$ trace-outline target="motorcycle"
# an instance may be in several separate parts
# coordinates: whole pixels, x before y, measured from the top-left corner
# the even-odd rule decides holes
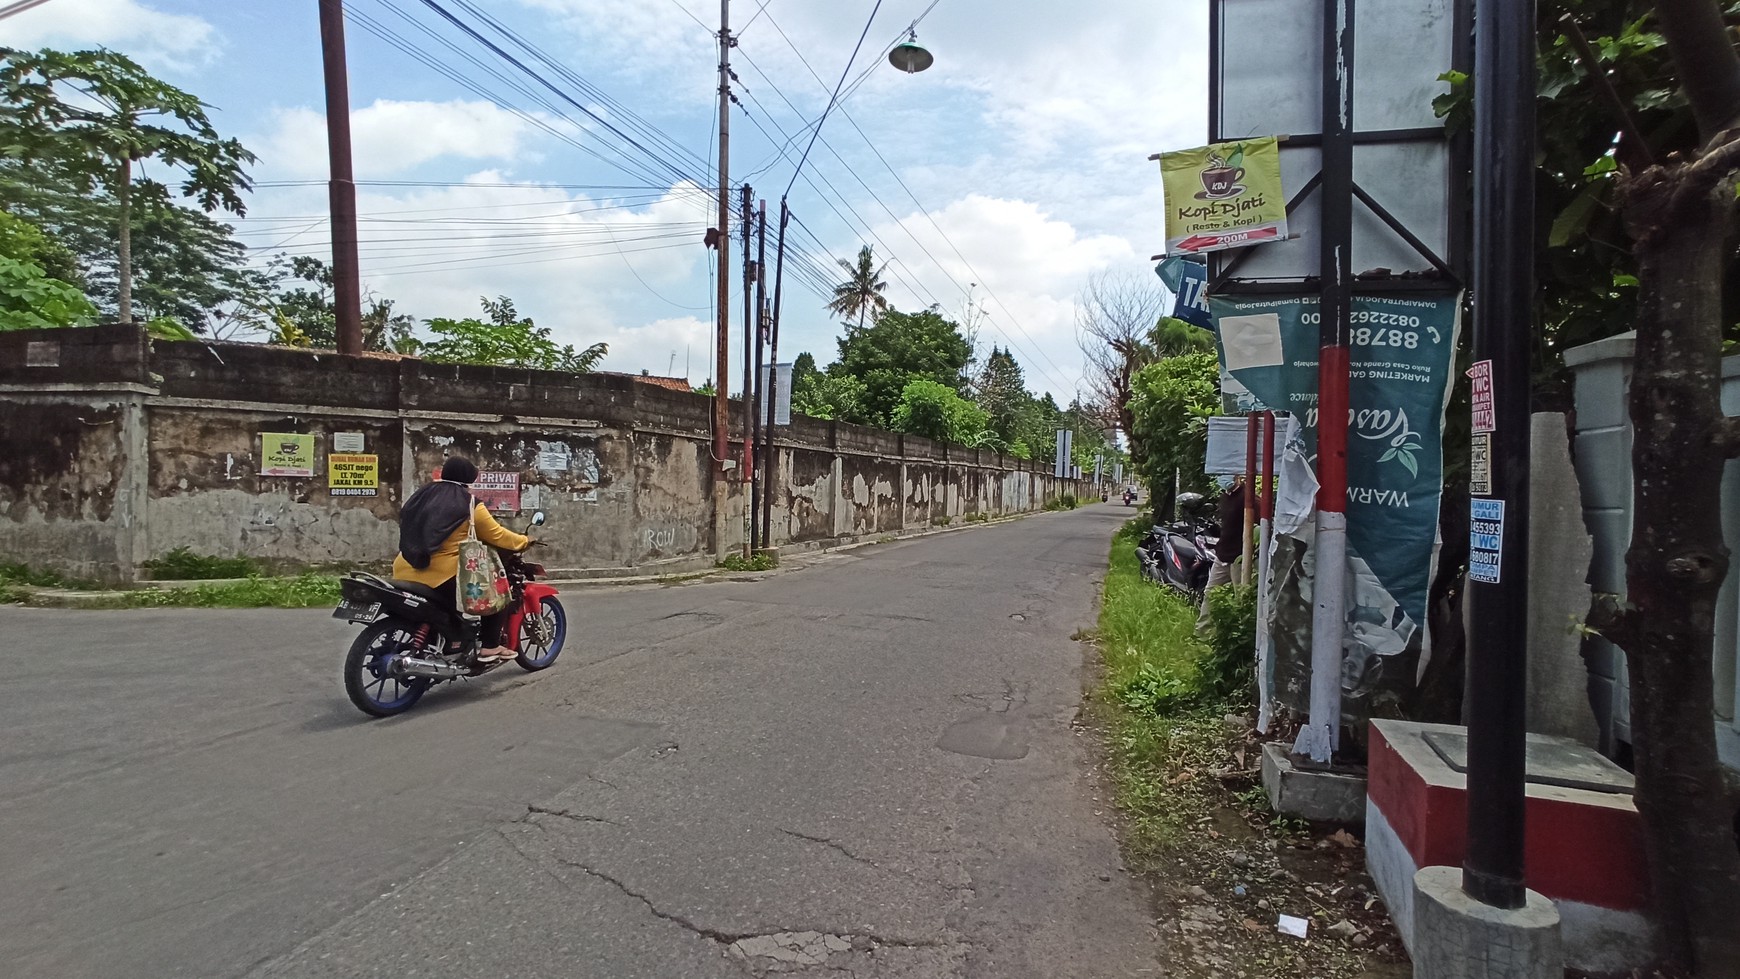
[[[1150,581],[1170,587],[1184,595],[1194,605],[1202,601],[1214,560],[1214,549],[1218,541],[1217,529],[1205,514],[1206,500],[1198,493],[1184,493],[1176,500],[1183,519],[1168,525],[1155,525],[1139,541],[1136,549],[1142,576]]]
[[[434,684],[485,675],[508,661],[477,662],[481,647],[476,616],[461,615],[448,597],[425,585],[353,571],[340,582],[342,599],[332,617],[367,626],[351,645],[343,667],[344,686],[349,699],[360,711],[375,717],[389,717],[410,709]],[[567,620],[555,588],[536,579],[548,577],[544,566],[526,561],[522,552],[500,552],[510,586],[510,600],[503,614],[502,644],[516,653],[514,663],[527,672],[539,672],[552,666],[564,646]],[[532,528],[545,523],[541,510],[531,520]]]

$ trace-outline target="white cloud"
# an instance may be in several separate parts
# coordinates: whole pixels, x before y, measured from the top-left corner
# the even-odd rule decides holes
[[[216,28],[200,17],[162,12],[136,0],[54,0],[7,19],[3,34],[6,45],[22,48],[53,46],[66,48],[103,46],[121,49],[147,60],[159,60],[174,67],[209,61],[218,43]]]
[[[394,300],[398,311],[422,318],[480,316],[479,297],[504,295],[560,342],[582,347],[602,340],[611,346],[603,370],[665,373],[674,357],[679,375],[687,353],[697,383],[710,375],[710,294],[702,236],[708,223],[705,197],[693,187],[683,185],[666,193],[615,199],[574,194],[555,187],[499,186],[509,180],[498,170],[468,176],[465,185],[426,189],[359,187],[359,253],[365,291]],[[280,250],[330,259],[323,188],[301,187],[262,190],[243,227],[243,238],[258,249],[256,265]]]
[[[532,122],[485,101],[402,101],[381,99],[366,107],[352,111],[351,122],[354,171],[358,180],[375,179],[401,174],[437,158],[450,157],[473,160],[513,160],[520,156],[534,129]],[[261,174],[274,178],[324,176],[328,169],[325,113],[305,106],[278,111],[275,130],[260,142]]]
[[[1134,264],[1137,251],[1127,239],[1110,235],[1081,233],[1069,222],[1053,216],[1033,202],[969,195],[931,213],[937,223],[918,213],[876,226],[876,235],[902,253],[935,256],[903,269],[910,286],[892,278],[891,297],[901,308],[919,308],[940,300],[947,315],[964,317],[967,297],[960,290],[973,284],[973,306],[985,312],[978,336],[980,344],[1011,347],[1026,370],[1029,386],[1050,390],[1066,401],[1073,395],[1081,368],[1076,342],[1073,296],[1091,274],[1110,267]]]

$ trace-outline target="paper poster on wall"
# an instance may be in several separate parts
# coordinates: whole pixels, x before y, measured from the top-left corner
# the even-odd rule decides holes
[[[308,478],[314,476],[315,440],[312,434],[284,433],[262,433],[259,475],[273,477]]]
[[[373,497],[378,496],[379,476],[378,456],[373,454],[335,453],[328,454],[328,483],[330,496]]]
[[[472,494],[492,511],[513,512],[520,508],[521,476],[518,471],[481,471],[472,484]]]
[[[572,458],[571,448],[564,442],[539,441],[535,467],[541,472],[561,474],[569,471]]]
[[[338,453],[346,453],[351,454],[362,453],[366,452],[365,435],[361,432],[337,432],[332,435],[332,451]]]

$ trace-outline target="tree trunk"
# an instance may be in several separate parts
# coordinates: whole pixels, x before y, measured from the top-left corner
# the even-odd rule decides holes
[[[132,324],[132,281],[130,227],[130,197],[131,159],[121,162],[116,193],[119,214],[118,247],[118,321],[123,324]]]
[[[1740,158],[1740,133],[1731,133],[1701,158],[1652,167],[1623,180],[1624,209],[1639,265],[1640,299],[1630,404],[1634,435],[1634,530],[1627,556],[1627,605],[1614,632],[1630,668],[1637,796],[1666,954],[1701,977],[1740,977],[1740,860],[1715,742],[1712,649],[1716,598],[1730,562],[1721,527],[1720,485],[1733,437],[1719,402],[1723,317],[1721,283],[1734,229],[1734,167]]]

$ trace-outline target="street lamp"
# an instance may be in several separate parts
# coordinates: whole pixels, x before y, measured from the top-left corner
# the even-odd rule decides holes
[[[929,51],[917,43],[915,30],[909,30],[909,39],[898,44],[889,52],[888,59],[893,66],[909,74],[920,72],[929,68],[934,62],[934,57]]]

